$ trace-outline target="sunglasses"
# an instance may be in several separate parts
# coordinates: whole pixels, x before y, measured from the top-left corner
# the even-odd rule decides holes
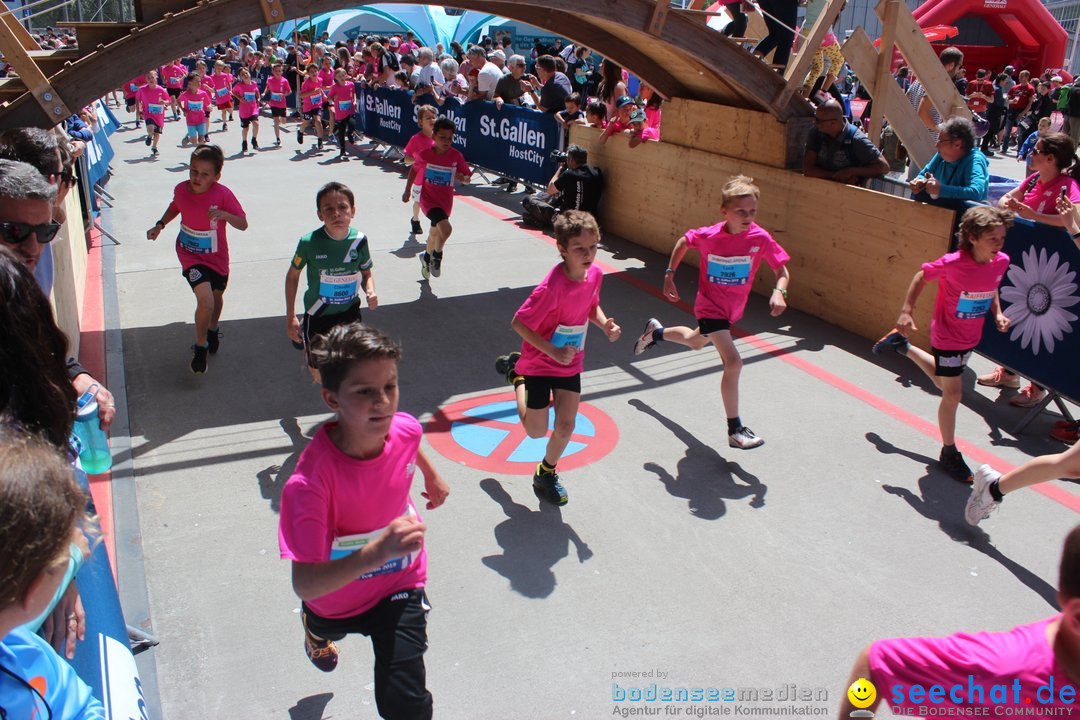
[[[54,176],[59,178],[61,184],[71,188],[75,186],[77,182],[75,175],[70,170],[65,170],[58,173],[55,173]]]
[[[0,239],[9,244],[19,244],[25,241],[32,235],[36,236],[37,242],[41,244],[50,243],[55,237],[61,227],[60,223],[51,220],[49,223],[34,225],[18,222],[0,222]]]

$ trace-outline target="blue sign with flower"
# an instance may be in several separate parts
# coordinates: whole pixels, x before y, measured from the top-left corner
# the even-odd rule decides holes
[[[1012,260],[999,290],[1003,311],[1010,321],[1010,328],[1004,333],[998,332],[989,314],[977,351],[1010,369],[1073,400],[1080,399],[1080,374],[1075,371],[1076,358],[1080,356],[1080,286],[1077,282],[1077,274],[1080,269],[1080,250],[1069,234],[1060,229],[1018,218],[1008,233],[1003,250]]]

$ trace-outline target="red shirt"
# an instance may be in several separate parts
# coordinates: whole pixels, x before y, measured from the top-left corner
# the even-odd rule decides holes
[[[969,96],[978,93],[984,95],[992,100],[994,93],[993,84],[986,80],[979,81],[977,80],[968,85],[967,89],[969,94],[968,104],[970,109],[974,112],[980,113],[985,112],[988,106],[988,101],[981,98],[973,98]]]
[[[1019,83],[1008,91],[1007,98],[1010,111],[1020,111],[1026,109],[1035,93],[1035,90],[1030,83],[1022,84]]]

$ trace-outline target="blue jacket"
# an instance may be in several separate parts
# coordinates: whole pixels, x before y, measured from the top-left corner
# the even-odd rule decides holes
[[[91,689],[76,674],[70,665],[65,661],[41,638],[24,627],[13,629],[0,643],[0,664],[7,672],[0,671],[0,706],[10,720],[22,720],[32,718],[43,718],[47,716],[41,699],[50,707],[53,720],[105,720],[104,706],[91,694]],[[18,679],[7,673],[13,673]]]
[[[77,115],[72,115],[65,121],[65,129],[70,137],[87,142],[93,140],[93,135],[88,125]]]
[[[945,162],[937,152],[931,160],[922,170],[917,177],[923,178],[930,172],[941,184],[940,199],[954,199],[984,203],[987,199],[989,181],[988,160],[977,147],[965,156],[955,163]],[[922,200],[929,196],[924,193],[918,193],[915,198]]]

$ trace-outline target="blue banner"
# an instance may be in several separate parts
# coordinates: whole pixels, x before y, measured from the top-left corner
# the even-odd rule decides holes
[[[1003,311],[1010,320],[1010,329],[1005,333],[998,332],[989,313],[977,351],[1004,366],[1072,400],[1080,399],[1080,375],[1075,370],[1075,361],[1080,355],[1080,329],[1077,325],[1080,308],[1077,273],[1080,268],[1080,252],[1068,233],[1060,229],[1018,218],[1008,233],[1003,250],[1012,261],[999,289]]]
[[[561,149],[563,129],[553,115],[505,103],[500,110],[491,101],[475,101],[463,103],[448,99],[442,107],[437,107],[441,116],[449,117],[455,124],[454,146],[462,152],[470,165],[533,184],[546,186],[558,165],[550,159],[551,152]],[[358,123],[364,134],[386,144],[402,148],[419,129],[415,116],[416,107],[409,92],[383,88],[370,89],[358,87]]]
[[[96,195],[92,190],[94,185],[107,176],[109,172],[109,165],[114,156],[114,152],[108,137],[119,127],[119,123],[115,116],[99,99],[92,105],[98,122],[92,128],[93,140],[87,143],[84,155],[85,166],[84,175],[87,184],[84,189],[88,194],[88,201],[93,211],[99,211]]]

